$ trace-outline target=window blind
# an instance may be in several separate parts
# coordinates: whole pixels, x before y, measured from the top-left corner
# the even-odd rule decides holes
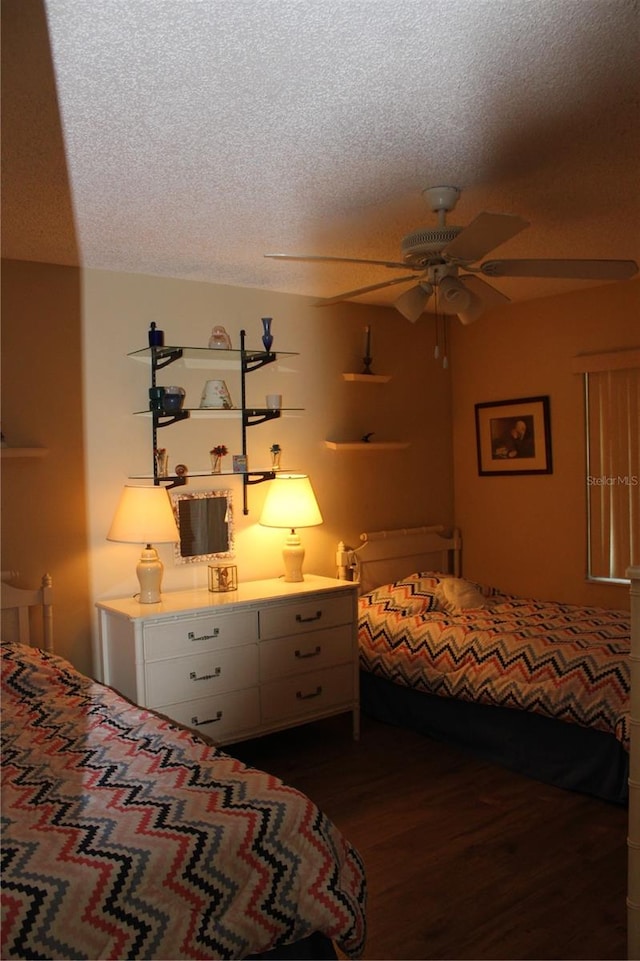
[[[617,363],[613,369],[591,362],[591,369],[586,372],[588,539],[588,576],[593,579],[624,580],[629,566],[640,564],[640,368],[619,363],[622,352],[616,352]],[[628,355],[640,353],[629,351]]]

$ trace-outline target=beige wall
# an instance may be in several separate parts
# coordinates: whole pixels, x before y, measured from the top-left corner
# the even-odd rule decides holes
[[[574,603],[629,608],[629,586],[611,586],[586,582],[586,483],[582,377],[570,371],[574,355],[640,344],[640,282],[633,281],[507,306],[469,327],[451,325],[452,355],[455,515],[464,536],[464,570],[467,576],[497,585],[509,591]],[[477,472],[474,409],[475,403],[542,395],[550,396],[553,470],[551,475],[480,477]]]
[[[268,391],[282,392],[285,405],[305,408],[300,414],[248,430],[250,464],[256,468],[268,464],[268,446],[277,440],[284,449],[283,466],[310,473],[324,517],[324,526],[303,532],[307,570],[333,575],[336,541],[356,544],[360,531],[435,522],[458,523],[464,535],[464,573],[521,593],[608,606],[628,606],[628,589],[585,583],[585,486],[582,382],[570,369],[574,354],[638,344],[639,283],[620,284],[507,307],[466,328],[452,322],[449,373],[433,360],[433,330],[428,318],[412,326],[390,310],[352,305],[318,310],[306,298],[192,282],[7,261],[3,262],[2,427],[12,445],[46,445],[50,454],[42,461],[2,461],[2,569],[19,569],[22,583],[32,585],[48,569],[56,581],[56,647],[84,670],[90,670],[95,599],[135,592],[137,547],[108,543],[105,538],[118,495],[130,472],[151,470],[150,419],[132,415],[147,405],[148,368],[125,355],[145,345],[149,322],[154,319],[169,340],[204,346],[214,323],[224,323],[237,346],[240,328],[247,329],[247,346],[259,346],[260,316],[273,315],[274,348],[298,354],[249,377],[248,401],[257,405]],[[550,476],[477,477],[474,403],[536,395],[550,395],[554,472]],[[238,564],[241,579],[279,575],[282,534],[257,525],[266,485],[250,488],[248,516],[241,514],[241,481],[232,477],[192,481],[190,487],[225,487],[233,490]],[[195,469],[207,463],[208,449],[218,442],[239,450],[239,423],[195,419],[160,433],[173,465],[180,460]],[[410,448],[395,453],[343,454],[325,449],[324,439],[355,439],[373,429],[376,439],[408,439]],[[393,375],[388,385],[345,384],[340,374],[359,369],[367,323],[373,327],[374,371]],[[161,546],[167,590],[206,583],[206,566],[175,566],[172,550]],[[186,385],[196,399],[209,372],[172,370],[171,380]],[[233,375],[224,373],[234,394]]]
[[[169,279],[95,271],[71,272],[64,268],[7,263],[3,283],[7,290],[2,339],[7,369],[21,369],[21,382],[2,385],[7,397],[2,421],[7,429],[9,405],[27,396],[25,384],[36,378],[42,398],[22,413],[28,442],[45,443],[52,450],[46,466],[19,469],[30,478],[28,488],[11,489],[3,499],[3,515],[14,517],[17,499],[24,505],[18,530],[13,523],[3,538],[3,568],[20,565],[33,582],[44,562],[55,578],[58,648],[85,669],[90,647],[87,614],[94,631],[93,601],[135,592],[138,547],[108,543],[105,538],[118,496],[130,473],[151,470],[151,420],[132,413],[146,408],[149,368],[125,355],[146,345],[149,322],[154,320],[172,342],[205,346],[213,324],[224,323],[237,347],[241,327],[247,330],[247,347],[260,347],[261,315],[273,316],[274,348],[298,354],[249,376],[248,403],[260,405],[266,392],[282,392],[285,402],[304,411],[248,430],[250,465],[258,469],[269,464],[268,447],[276,440],[283,448],[283,466],[310,473],[324,517],[324,525],[301,533],[307,551],[306,570],[334,575],[337,540],[355,544],[360,531],[453,520],[450,394],[450,376],[431,361],[433,336],[430,324],[409,325],[394,312],[350,305],[329,310],[314,308],[306,298]],[[259,484],[249,490],[249,515],[242,515],[239,478],[193,479],[189,487],[230,488],[234,496],[237,561],[240,579],[275,576],[281,572],[281,547],[285,533],[259,527],[257,522],[267,486]],[[195,469],[207,465],[209,448],[218,442],[239,451],[239,421],[195,419],[160,432],[172,465],[180,461]],[[397,438],[411,442],[407,450],[391,453],[343,454],[326,449],[324,439],[356,439],[369,430],[380,440]],[[366,323],[373,327],[374,370],[393,375],[388,385],[346,384],[341,372],[360,369]],[[206,565],[175,566],[171,547],[159,547],[165,567],[164,590],[206,584]],[[166,381],[185,385],[197,405],[204,380],[216,373],[175,368]],[[84,577],[74,575],[78,534]],[[235,400],[240,401],[233,374],[224,372]],[[76,491],[85,477],[87,502]],[[72,291],[60,289],[73,275]],[[74,515],[67,540],[67,513]],[[50,389],[58,392],[45,409]],[[85,405],[80,404],[81,377]]]
[[[20,576],[16,583],[27,588],[37,585],[45,571],[54,576],[55,594],[54,627],[58,651],[86,671],[91,667],[91,607],[89,593],[89,560],[87,549],[86,486],[84,453],[80,289],[80,272],[75,269],[10,261],[2,262],[2,428],[8,443],[13,447],[31,446],[48,448],[45,459],[2,459],[2,569],[17,570]]]

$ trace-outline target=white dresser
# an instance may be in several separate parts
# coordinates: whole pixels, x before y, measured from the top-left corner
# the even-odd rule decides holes
[[[164,593],[158,604],[141,604],[132,597],[98,602],[100,657],[104,681],[131,700],[203,732],[220,743],[229,743],[347,711],[353,713],[353,737],[359,736],[357,620],[357,584],[313,575],[306,575],[302,583],[288,583],[275,579],[241,583],[233,593],[212,593],[206,589]]]

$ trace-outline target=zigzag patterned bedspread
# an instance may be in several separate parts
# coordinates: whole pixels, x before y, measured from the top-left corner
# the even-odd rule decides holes
[[[134,706],[109,689],[87,679],[61,658],[15,644],[3,647],[2,862],[2,958],[103,958],[204,959],[243,958],[321,931],[351,957],[361,957],[365,934],[365,879],[360,855],[308,798],[269,775],[250,768],[158,716]]]
[[[426,572],[379,588],[360,599],[359,636],[361,668],[398,684],[441,696],[533,712],[610,733],[629,750],[630,640],[630,616],[626,612],[546,602],[498,594],[476,585],[485,596],[486,607],[450,613],[442,609],[438,591],[442,576]]]

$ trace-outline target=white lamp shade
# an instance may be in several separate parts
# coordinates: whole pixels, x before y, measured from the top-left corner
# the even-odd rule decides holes
[[[293,529],[321,525],[323,520],[311,483],[307,475],[293,474],[279,474],[270,484],[259,522],[262,526]]]
[[[176,542],[180,539],[170,498],[166,489],[160,486],[148,487],[124,486],[107,538],[112,541],[143,544]]]

